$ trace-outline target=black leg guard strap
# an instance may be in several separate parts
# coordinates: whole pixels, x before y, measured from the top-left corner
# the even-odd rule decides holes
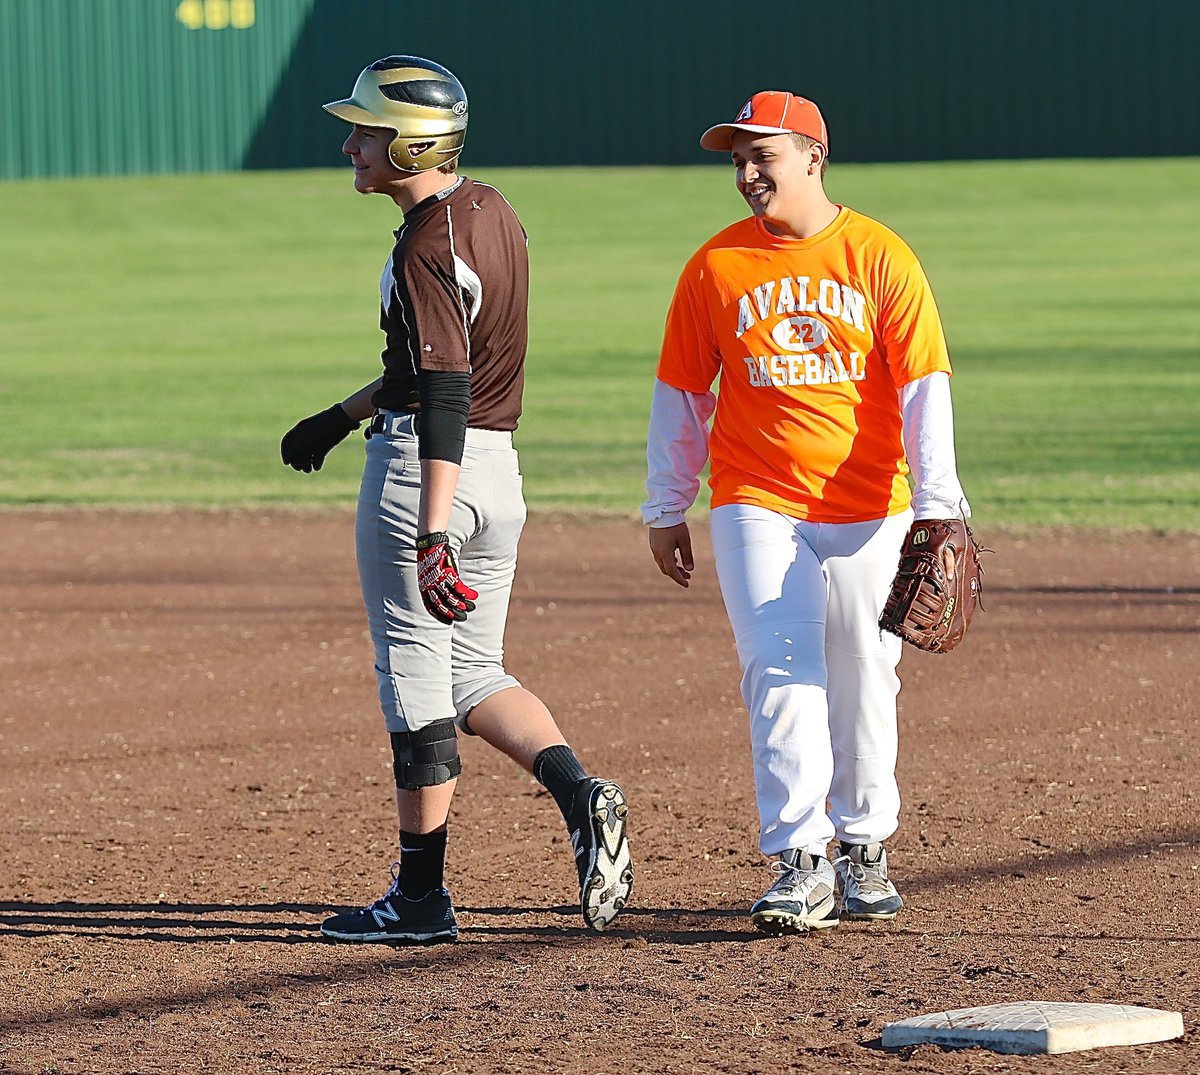
[[[452,720],[443,720],[412,732],[390,733],[396,787],[402,790],[412,790],[444,784],[457,777],[461,771],[455,725]]]

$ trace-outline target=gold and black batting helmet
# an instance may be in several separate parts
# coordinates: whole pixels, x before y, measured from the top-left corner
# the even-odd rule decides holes
[[[394,55],[376,61],[360,73],[349,99],[327,103],[323,107],[332,114],[350,123],[390,129],[397,134],[389,148],[390,159],[399,170],[414,173],[426,171],[456,160],[464,143],[468,117],[468,103],[464,87],[451,72],[435,62],[416,56]]]

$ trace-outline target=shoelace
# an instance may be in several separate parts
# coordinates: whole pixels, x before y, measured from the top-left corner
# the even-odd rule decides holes
[[[834,867],[842,863],[848,863],[847,872],[859,888],[866,893],[888,894],[890,890],[886,868],[882,862],[874,864],[866,865],[856,861],[848,855],[841,855],[833,860]]]
[[[771,863],[769,868],[772,873],[776,875],[776,881],[771,885],[771,889],[780,891],[795,890],[801,887],[806,880],[816,877],[816,871],[807,871],[786,862],[782,859],[776,859]]]
[[[392,883],[384,894],[365,908],[364,911],[370,911],[393,896],[400,894],[400,863],[396,861],[391,864],[390,869],[392,879]]]

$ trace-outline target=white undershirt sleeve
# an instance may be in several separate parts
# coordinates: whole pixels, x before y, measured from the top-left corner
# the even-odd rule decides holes
[[[971,513],[956,472],[953,419],[949,374],[942,372],[935,372],[903,386],[898,391],[903,424],[903,442],[914,484],[913,510],[917,519],[969,518]]]
[[[641,509],[643,523],[656,528],[672,526],[684,521],[685,513],[693,504],[700,487],[699,475],[708,457],[709,421],[716,406],[715,393],[690,393],[656,380],[652,401],[647,446],[647,498]]]

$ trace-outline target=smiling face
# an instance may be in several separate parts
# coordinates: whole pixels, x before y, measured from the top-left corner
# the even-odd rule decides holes
[[[355,172],[354,184],[357,191],[364,194],[381,193],[394,197],[402,184],[413,176],[409,173],[403,172],[392,163],[389,153],[389,147],[396,135],[391,129],[354,124],[342,147],[342,151],[351,158]]]
[[[789,134],[761,134],[745,131],[733,131],[731,153],[738,190],[755,216],[763,220],[773,231],[779,228],[789,229],[790,223],[804,216],[815,198],[824,199],[820,170],[825,151],[816,142],[803,148]]]

